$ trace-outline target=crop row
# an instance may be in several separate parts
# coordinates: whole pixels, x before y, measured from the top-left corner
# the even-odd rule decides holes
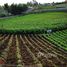
[[[56,46],[47,41],[42,35],[38,34],[39,35],[34,34],[34,35],[32,34],[28,35],[30,34],[24,35],[20,35],[22,34],[17,35],[16,33],[16,35],[12,34],[13,35],[8,35],[4,34],[3,36],[1,33],[0,38],[1,38],[0,41],[1,42],[0,45],[0,65],[3,67],[20,67],[18,66],[23,67],[27,67],[25,66],[30,67],[66,67],[67,65],[66,61],[67,63],[67,53],[57,48],[56,47]]]
[[[65,50],[67,50],[67,30],[62,30],[64,31],[53,32],[55,33],[49,34],[44,35],[46,38],[54,43],[58,46]]]

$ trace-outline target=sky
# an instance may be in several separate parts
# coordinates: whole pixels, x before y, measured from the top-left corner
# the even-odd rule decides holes
[[[16,4],[21,3],[26,3],[31,1],[33,0],[0,0],[0,5],[2,5],[6,3],[10,4],[14,3],[18,3]],[[48,3],[57,2],[61,2],[66,0],[36,0],[37,2],[42,3]]]

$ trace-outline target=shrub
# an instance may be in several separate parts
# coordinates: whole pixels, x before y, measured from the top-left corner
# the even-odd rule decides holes
[[[6,17],[6,14],[0,14],[0,17]]]

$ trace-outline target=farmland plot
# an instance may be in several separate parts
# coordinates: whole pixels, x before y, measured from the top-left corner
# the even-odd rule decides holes
[[[59,31],[49,34],[44,35],[45,39],[46,38],[55,44],[59,47],[60,47],[65,50],[67,50],[67,30],[62,30],[64,31]]]
[[[18,34],[14,35],[16,34],[9,35],[8,33],[8,35],[4,34],[3,36],[1,33],[0,38],[0,65],[3,67],[67,67],[67,62],[66,64],[67,60],[67,53],[64,51],[57,48],[56,48],[55,44],[53,47],[53,44],[49,43],[46,39],[45,41],[45,38],[41,37],[43,36],[39,34],[33,34],[35,35],[31,34],[24,35],[20,34],[16,35]]]
[[[23,31],[27,30],[30,30],[35,31],[41,29],[47,30],[48,29],[59,28],[57,29],[62,28],[64,28],[67,23],[67,13],[65,12],[47,12],[47,13],[33,14],[31,14],[23,16],[15,16],[13,17],[0,19],[0,30],[5,30],[12,31],[10,30],[15,31],[20,31],[25,30]]]

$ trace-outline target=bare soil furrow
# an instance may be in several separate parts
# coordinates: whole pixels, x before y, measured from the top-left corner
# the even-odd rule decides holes
[[[47,47],[48,44],[45,42],[43,44],[43,40],[41,43],[41,40],[36,36],[33,37],[38,44],[44,49],[46,49],[47,52],[51,54],[49,55],[53,55],[54,57],[54,58],[53,57],[50,59],[54,60],[55,57],[55,60],[56,58],[55,62],[59,63],[61,65],[67,65],[66,62],[67,62],[67,58],[66,58],[62,55],[61,54],[57,55],[59,54],[52,50],[54,49],[51,49],[51,46],[49,46]],[[32,34],[32,36],[33,36],[33,35]]]
[[[66,52],[63,50],[59,48],[55,45],[49,41],[49,40],[42,36],[44,35],[40,34],[24,34],[26,35],[22,34],[0,34],[0,67],[67,67],[67,52]]]
[[[43,67],[45,66],[46,67],[46,66],[51,67],[56,67],[56,65],[50,60],[45,56],[48,55],[48,52],[45,52],[45,50],[40,47],[37,43],[38,42],[35,42],[30,36],[28,40],[32,43],[33,43],[34,48],[35,47],[32,51],[36,49],[37,51],[34,52],[36,56],[37,58],[38,56],[38,58],[41,62],[43,65]],[[49,64],[47,66],[47,61]],[[43,54],[45,53],[46,55]],[[31,48],[30,47],[30,49],[31,49]]]

